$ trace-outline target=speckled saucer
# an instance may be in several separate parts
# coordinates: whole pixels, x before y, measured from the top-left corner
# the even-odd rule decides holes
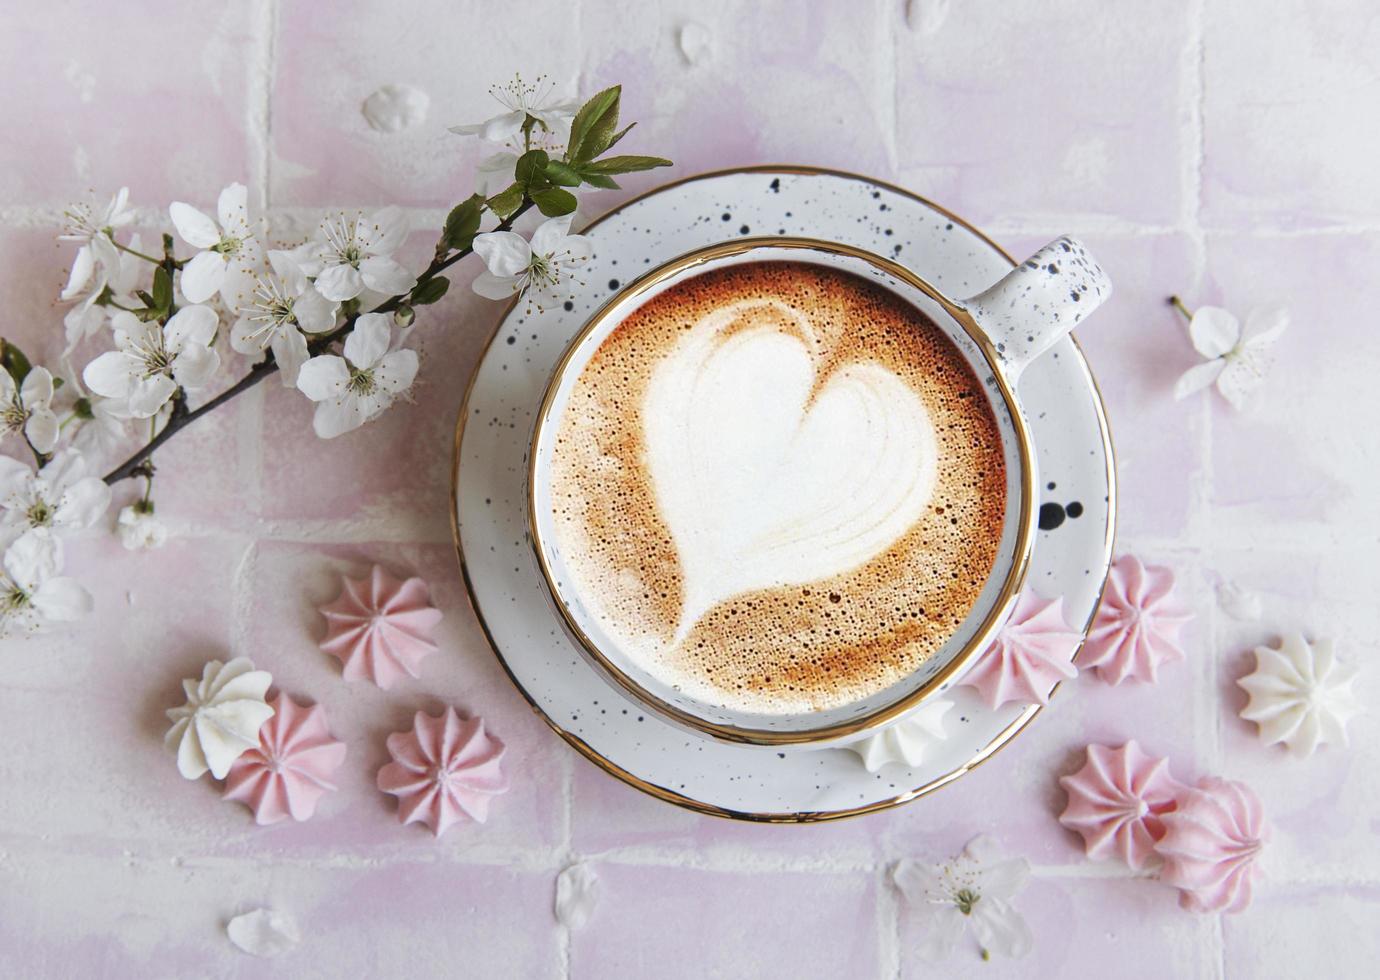
[[[915,769],[895,764],[873,774],[848,750],[791,751],[717,742],[677,729],[619,693],[592,668],[563,630],[540,577],[526,533],[524,473],[534,414],[554,365],[584,320],[624,284],[675,256],[737,235],[801,235],[851,244],[901,261],[951,296],[971,296],[1000,278],[1015,262],[993,243],[956,217],[907,191],[854,175],[793,167],[768,167],[708,174],[672,184],[625,204],[587,227],[596,252],[571,303],[527,316],[525,305],[511,308],[491,339],[467,393],[457,424],[454,527],[461,565],[476,612],[497,656],[521,693],[568,743],[605,771],[659,798],[708,814],[778,823],[825,820],[884,809],[921,796],[977,766],[1021,730],[1041,708],[1034,706],[987,710],[967,688],[953,689],[948,738]],[[1075,341],[1066,338],[1026,370],[1018,384],[1036,445],[1042,482],[1040,524],[1026,585],[1047,597],[1062,595],[1070,622],[1090,623],[1107,574],[1114,530],[1115,494],[1110,438],[1097,386]]]

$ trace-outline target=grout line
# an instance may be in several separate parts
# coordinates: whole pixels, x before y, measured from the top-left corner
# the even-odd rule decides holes
[[[250,853],[206,854],[198,842],[169,842],[153,839],[108,841],[115,850],[104,854],[82,854],[63,849],[63,841],[44,840],[34,834],[0,834],[0,863],[29,860],[42,866],[53,859],[53,852],[81,860],[212,870],[239,868],[247,859],[264,868],[355,871],[402,865],[461,867],[470,866],[503,867],[531,873],[559,873],[571,864],[559,848],[471,843],[462,851],[401,848],[390,852],[350,853],[300,857],[257,849]],[[747,849],[705,851],[689,845],[682,848],[616,847],[580,860],[631,867],[676,869],[711,874],[778,873],[808,875],[878,874],[896,898],[888,880],[895,858],[879,855],[862,861],[843,861],[786,855],[766,855]],[[1055,882],[1132,881],[1172,894],[1151,875],[1138,874],[1114,862],[1089,862],[1080,864],[1033,866],[1032,877]],[[1293,875],[1273,870],[1270,881],[1274,888],[1380,889],[1380,876],[1308,867]],[[170,846],[173,853],[158,850]]]
[[[237,397],[241,407],[237,418],[236,441],[237,477],[241,483],[246,510],[252,514],[260,514],[263,506],[263,483],[264,461],[262,432],[264,419],[266,393],[263,386],[259,385]]]
[[[253,38],[249,52],[247,104],[247,140],[250,151],[251,192],[255,209],[267,228],[267,214],[271,205],[272,165],[272,104],[276,65],[276,38],[278,26],[278,0],[259,0],[253,12]],[[264,470],[263,433],[265,393],[261,386],[240,396],[241,407],[236,430],[236,457],[247,510],[254,515],[260,513],[263,500],[263,474]]]
[[[230,647],[233,656],[247,656],[253,658],[255,654],[250,641],[250,625],[253,621],[254,573],[258,554],[259,542],[251,537],[244,548],[231,579],[231,600]]]
[[[883,862],[876,872],[876,921],[878,932],[880,976],[899,980],[902,964],[900,937],[900,911],[897,893],[891,879],[892,862]]]
[[[1190,237],[1195,246],[1194,291],[1202,291],[1207,274],[1207,254],[1206,239],[1202,228],[1203,174],[1205,163],[1205,43],[1204,34],[1205,0],[1194,0],[1190,13],[1190,44],[1187,65],[1193,139],[1187,144],[1190,153],[1188,195],[1192,207],[1187,217]],[[1201,547],[1201,558],[1207,572],[1215,563],[1218,535],[1212,513],[1213,487],[1213,405],[1211,399],[1202,399],[1199,412],[1201,422],[1200,447],[1200,475],[1194,507],[1195,520],[1190,523],[1195,539],[1205,542]],[[1221,715],[1218,692],[1220,662],[1217,653],[1218,620],[1216,602],[1208,604],[1207,634],[1210,646],[1208,661],[1208,688],[1210,711],[1208,754],[1212,770],[1220,770],[1222,758]]]
[[[879,29],[882,35],[878,48],[882,53],[880,66],[882,73],[879,80],[882,84],[888,116],[884,130],[886,159],[892,175],[899,171],[899,86],[900,82],[898,48],[907,32],[897,19],[905,16],[903,6],[893,7],[891,0],[876,0],[881,12],[878,17]]]
[[[272,97],[276,68],[276,39],[278,24],[278,0],[259,0],[255,11],[254,34],[249,72],[248,113],[248,139],[253,155],[251,170],[254,174],[253,191],[256,196],[256,206],[260,214],[266,213],[271,204],[272,164]]]
[[[575,752],[566,751],[559,754],[562,786],[561,845],[562,863],[555,871],[557,876],[580,859],[573,853],[573,787]],[[571,977],[572,929],[564,923],[558,923],[558,937],[562,974],[567,980]],[[554,915],[554,895],[555,881],[553,877],[552,888],[552,907]]]
[[[1203,194],[1206,159],[1206,83],[1205,0],[1194,0],[1189,11],[1189,41],[1186,52],[1186,94],[1189,106],[1189,140],[1187,144],[1185,202],[1189,238],[1194,250],[1194,291],[1202,293],[1207,277],[1207,244],[1203,226]],[[1206,579],[1206,571],[1215,564],[1216,522],[1212,521],[1213,477],[1213,407],[1210,399],[1203,399],[1201,404],[1200,475],[1195,511],[1200,520],[1189,522],[1197,540],[1204,541],[1199,572],[1201,578]],[[1212,771],[1220,771],[1222,759],[1222,707],[1219,694],[1220,659],[1218,655],[1218,610],[1215,602],[1209,602],[1207,608],[1207,697],[1208,711],[1207,752]],[[1226,975],[1226,949],[1221,915],[1209,924],[1206,950],[1209,967],[1219,979]]]
[[[1189,32],[1184,54],[1184,92],[1188,105],[1188,115],[1184,126],[1183,195],[1184,223],[1198,250],[1197,256],[1200,278],[1205,266],[1204,237],[1202,217],[1204,174],[1206,158],[1205,139],[1205,79],[1204,0],[1194,0],[1189,12]]]
[[[581,101],[594,95],[595,91],[587,91],[586,87],[587,75],[584,54],[579,54],[576,58],[573,77],[570,81],[569,95]],[[574,27],[570,44],[570,49],[577,52],[582,52],[586,50],[584,42],[584,15],[583,4],[577,0],[572,6],[574,13]]]

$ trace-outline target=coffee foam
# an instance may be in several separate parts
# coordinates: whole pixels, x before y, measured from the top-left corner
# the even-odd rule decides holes
[[[888,291],[844,272],[800,263],[764,262],[713,270],[672,286],[629,315],[603,342],[572,386],[551,456],[551,483],[555,541],[575,593],[621,651],[655,677],[691,696],[739,710],[786,713],[835,707],[868,696],[911,673],[943,646],[976,600],[993,565],[1005,509],[1004,454],[996,420],[969,365],[940,328]]]

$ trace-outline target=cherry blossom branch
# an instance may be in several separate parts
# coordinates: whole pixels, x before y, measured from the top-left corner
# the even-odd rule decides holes
[[[110,486],[131,477],[148,475],[152,472],[151,455],[178,432],[199,418],[248,390],[278,371],[278,366],[271,353],[235,384],[195,409],[188,409],[184,395],[180,390],[174,400],[172,413],[166,425],[151,440],[102,478]],[[469,245],[443,258],[435,257],[408,293],[393,296],[368,313],[390,313],[402,307],[417,287],[433,279],[442,271],[473,252],[473,246]],[[309,345],[309,352],[319,354],[351,331],[360,314],[356,312],[348,315],[343,323],[334,330],[315,339]],[[534,205],[528,198],[496,227],[495,231],[509,231],[518,219]]]
[[[113,235],[107,235],[112,245],[118,250],[141,259],[155,265],[162,265],[164,260],[159,259],[125,245],[114,239]],[[180,268],[183,263],[178,261],[175,265]]]

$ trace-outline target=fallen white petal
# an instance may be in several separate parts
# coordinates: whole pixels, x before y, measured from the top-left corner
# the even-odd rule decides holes
[[[941,28],[949,12],[949,0],[907,0],[905,7],[905,21],[910,29],[923,36],[931,36]]]
[[[599,881],[592,867],[588,864],[577,863],[560,872],[556,882],[555,913],[558,922],[571,929],[580,928],[587,922],[598,900]]]
[[[1233,350],[1241,339],[1242,329],[1239,320],[1228,311],[1218,307],[1202,306],[1190,318],[1189,331],[1191,340],[1196,350],[1205,358],[1219,358]]]
[[[1255,621],[1260,619],[1263,611],[1263,603],[1260,594],[1245,589],[1233,582],[1223,581],[1217,586],[1216,593],[1218,604],[1232,618],[1243,621]]]
[[[248,954],[260,957],[270,957],[279,955],[292,949],[300,942],[300,933],[294,921],[286,914],[272,909],[260,908],[234,917],[227,923],[226,932],[232,944]]]
[[[689,22],[682,26],[678,33],[678,45],[682,55],[688,64],[695,65],[704,61],[709,55],[711,51],[712,36],[709,30],[702,25],[694,22]]]
[[[1175,385],[1174,396],[1176,400],[1181,400],[1210,386],[1218,379],[1225,367],[1225,360],[1218,358],[1191,367],[1179,378]]]
[[[415,127],[425,121],[429,108],[429,97],[426,92],[409,85],[399,84],[387,84],[374,91],[363,103],[361,111],[368,125],[376,131],[384,133],[395,133]]]

